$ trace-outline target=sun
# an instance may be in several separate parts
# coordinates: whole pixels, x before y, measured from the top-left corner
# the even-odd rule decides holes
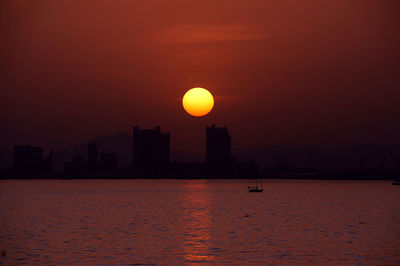
[[[187,91],[183,97],[182,102],[182,104],[186,112],[193,116],[199,117],[204,116],[209,113],[212,109],[214,105],[214,99],[211,93],[206,89],[198,87],[191,89]]]

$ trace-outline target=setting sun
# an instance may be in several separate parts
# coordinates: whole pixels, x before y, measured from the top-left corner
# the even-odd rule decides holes
[[[214,105],[214,99],[211,93],[206,89],[198,87],[190,89],[186,92],[182,100],[182,103],[184,108],[186,112],[193,116],[201,117],[209,113],[212,109]]]

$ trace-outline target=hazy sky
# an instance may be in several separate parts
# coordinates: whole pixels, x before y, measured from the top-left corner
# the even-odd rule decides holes
[[[271,144],[334,144],[400,143],[400,1],[355,1],[345,0],[269,1],[263,0],[227,1],[149,0],[144,1],[102,0],[12,1],[2,0],[0,4],[0,82],[1,89],[0,146],[11,148],[13,144],[28,143],[47,146],[71,147],[91,138],[124,130],[131,130],[131,126],[151,127],[158,125],[172,133],[171,145],[179,150],[200,152],[204,150],[205,126],[213,123],[228,127],[232,136],[233,146],[237,148],[260,147]],[[204,118],[189,117],[182,108],[181,99],[186,90],[198,86],[209,88],[216,98],[214,110]]]

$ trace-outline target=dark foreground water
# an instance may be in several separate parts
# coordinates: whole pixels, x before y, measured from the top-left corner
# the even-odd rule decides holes
[[[46,264],[50,265],[127,264],[139,265],[232,264],[240,265],[253,264],[261,265],[272,264],[369,264],[400,265],[400,186],[393,186],[387,181],[294,181],[282,180],[264,181],[264,193],[247,193],[249,181],[241,180],[40,180],[24,181],[0,181],[0,251],[6,252],[0,259],[1,264]]]

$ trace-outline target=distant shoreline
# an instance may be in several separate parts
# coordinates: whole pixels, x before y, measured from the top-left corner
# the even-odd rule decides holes
[[[162,178],[164,177],[103,177],[83,178],[57,177],[45,178],[41,177],[35,178],[19,177],[2,177],[0,180],[254,180],[257,178],[239,178],[235,177],[229,178],[220,178],[222,177],[208,178],[204,177],[200,178],[188,178],[168,177]],[[365,181],[369,180],[374,181],[391,181],[395,178],[391,177],[369,177],[365,178],[351,177],[332,177],[328,178],[308,177],[303,176],[301,177],[260,177],[257,179],[268,180],[324,180],[357,181]]]

